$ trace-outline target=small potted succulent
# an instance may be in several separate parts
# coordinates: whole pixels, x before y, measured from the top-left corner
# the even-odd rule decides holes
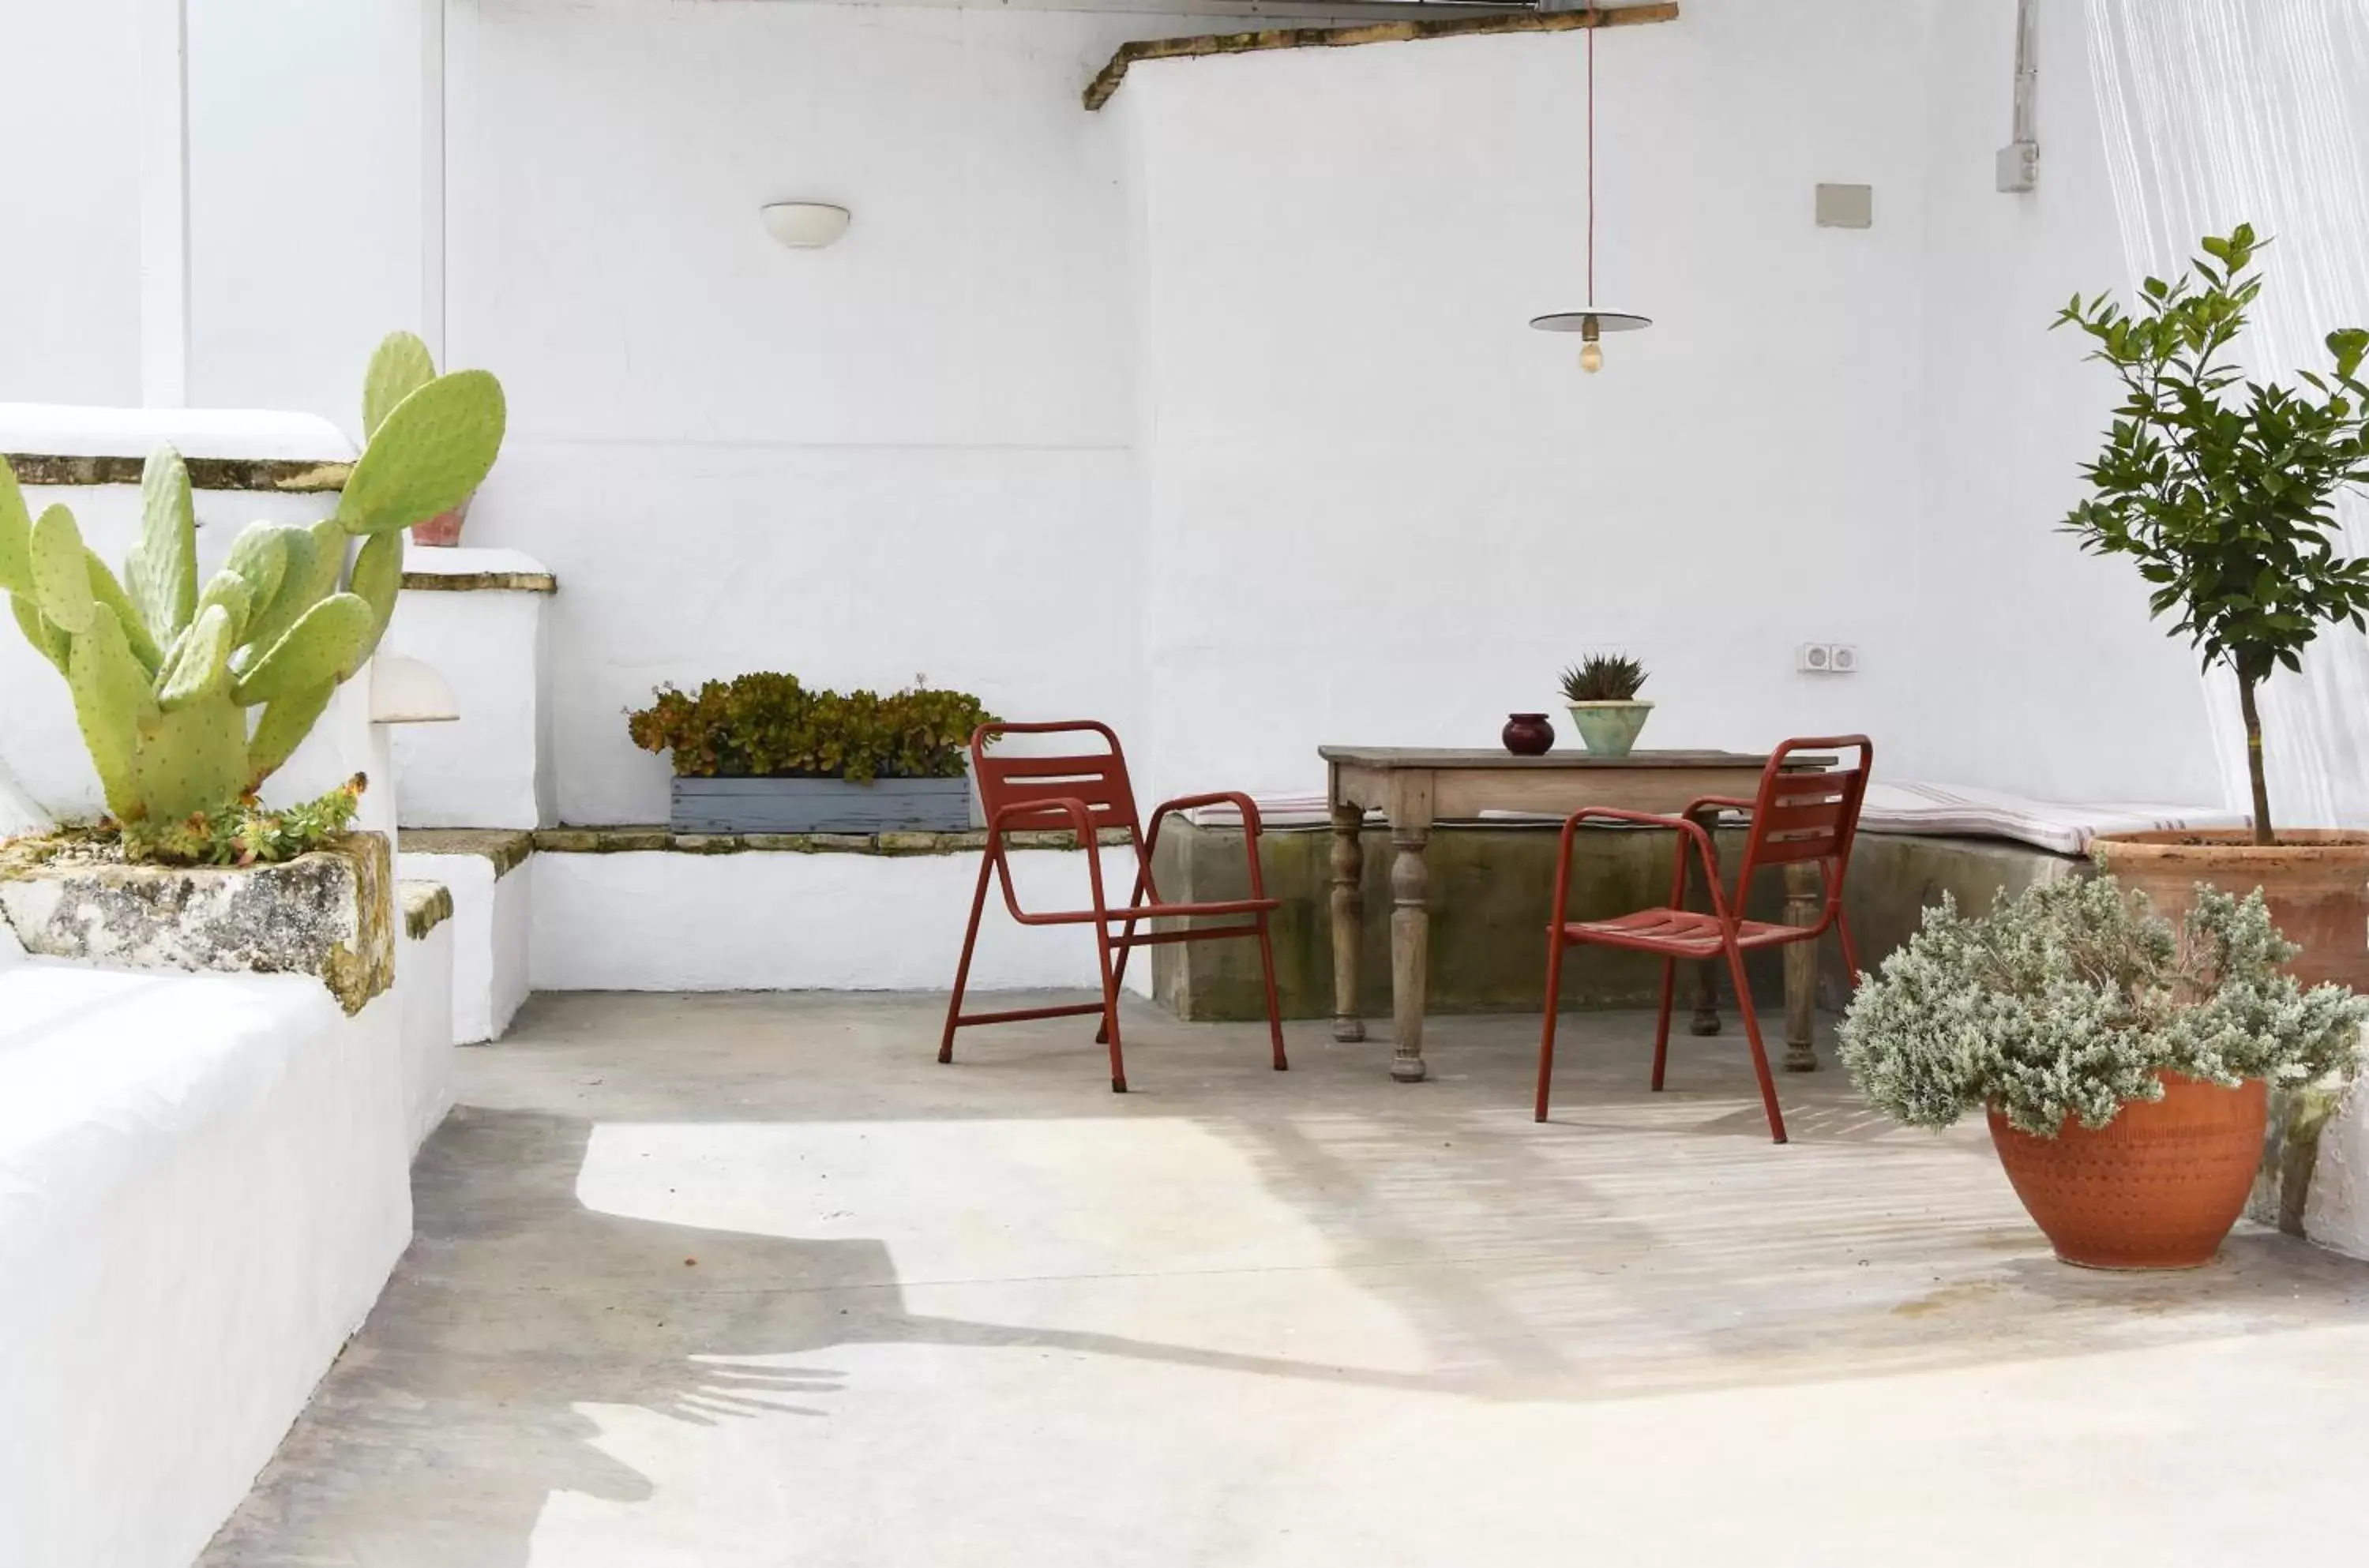
[[[2178,931],[2138,892],[2104,875],[2048,883],[2000,901],[1988,917],[1966,918],[1948,899],[1926,911],[1922,931],[1860,986],[1839,1029],[1841,1060],[1871,1104],[1904,1124],[1941,1128],[1981,1108],[2012,1186],[2063,1261],[2101,1268],[2180,1268],[2208,1263],[2245,1207],[2263,1152],[2267,1087],[2295,1087],[2352,1073],[2369,1001],[2332,983],[2306,988],[2281,967],[2295,951],[2272,924],[2264,898],[2197,887]]]
[[[1637,660],[1620,654],[1596,654],[1562,673],[1562,686],[1571,717],[1586,750],[1592,755],[1615,758],[1628,756],[1654,704],[1636,699],[1648,673]]]
[[[629,733],[636,745],[652,751],[671,751],[674,773],[670,824],[679,832],[870,833],[885,830],[965,830],[974,824],[965,746],[978,726],[993,720],[976,698],[964,692],[927,689],[920,677],[913,688],[883,696],[866,690],[845,693],[805,688],[793,674],[754,671],[727,681],[707,681],[695,693],[662,686],[649,707],[629,715]]]

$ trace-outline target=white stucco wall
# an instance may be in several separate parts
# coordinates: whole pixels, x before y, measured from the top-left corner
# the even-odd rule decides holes
[[[391,736],[406,826],[530,829],[556,823],[555,761],[551,754],[547,595],[532,591],[406,589],[382,644],[386,652],[418,658],[441,673],[453,692],[458,720],[403,727]],[[542,573],[542,564],[515,551],[425,547],[408,546],[406,574]]]
[[[655,853],[540,853],[535,857],[532,980],[535,990],[712,990],[823,989],[942,990],[951,987],[980,864],[978,854],[907,856],[750,852],[718,855]],[[1099,986],[1093,933],[1084,927],[1024,928],[1014,924],[991,889],[969,983],[979,990]],[[1031,910],[1082,908],[1088,902],[1087,867],[1077,853],[1018,852],[1012,856],[1019,898]],[[1129,851],[1101,851],[1105,890],[1114,903],[1126,898],[1135,870]],[[1129,989],[1149,995],[1151,964],[1139,952],[1127,977]]]
[[[474,1045],[499,1039],[529,993],[535,859],[532,858],[498,877],[493,861],[482,855],[406,853],[400,856],[402,876],[444,884],[453,898],[452,934],[452,967],[450,1038],[456,1045]]]
[[[2110,372],[2085,361],[2088,339],[2046,327],[2071,293],[2126,289],[2128,273],[2087,55],[2085,4],[2041,5],[2038,133],[2044,150],[2037,189],[2011,196],[1995,190],[1992,149],[2004,143],[2014,50],[2012,5],[1938,6],[1923,62],[1925,226],[1914,260],[1923,286],[1918,317],[1903,327],[1922,334],[1920,466],[1914,529],[1915,636],[1906,649],[1916,681],[1933,699],[1918,712],[1918,774],[2059,799],[2142,798],[2212,803],[2225,798],[2195,661],[2147,612],[2147,587],[2126,560],[2086,557],[2056,529],[2083,491],[2077,465],[2095,454],[2116,392]]]
[[[11,4],[0,22],[0,48],[11,63],[0,98],[0,188],[18,194],[0,255],[0,400],[120,405],[137,401],[141,385],[139,74],[132,59],[133,0],[80,0],[73,5]]]
[[[401,936],[397,956],[396,987],[402,1018],[405,1123],[410,1150],[415,1151],[442,1120],[453,1103],[453,999],[454,967],[453,922],[449,919],[434,926],[425,937]]]
[[[251,1483],[350,1333],[359,1326],[410,1236],[409,1133],[398,999],[384,995],[349,1020],[310,977],[173,975],[101,970],[32,959],[0,970],[0,1562],[56,1568],[177,1568],[192,1561]]]
[[[1102,115],[1077,108],[1077,87],[1122,38],[1207,29],[1207,18],[955,7],[521,0],[452,8],[432,65],[418,6],[192,6],[192,389],[350,417],[360,349],[386,326],[449,324],[447,361],[492,365],[512,393],[511,441],[470,521],[472,543],[529,551],[566,585],[551,607],[555,812],[586,823],[661,817],[666,767],[625,740],[622,715],[654,686],[773,665],[832,685],[967,685],[1009,715],[1095,713],[1126,731],[1151,787],[1310,788],[1322,738],[1488,741],[1507,708],[1549,705],[1554,669],[1588,647],[1626,645],[1655,667],[1655,742],[1740,745],[1846,724],[1877,734],[1887,771],[2075,796],[2218,797],[2192,676],[2116,564],[2084,561],[2052,532],[2103,405],[2072,343],[2041,329],[2049,304],[2123,276],[2080,40],[2081,6],[2043,6],[2043,189],[2014,199],[1988,189],[2007,109],[2008,8],[1906,0],[1690,0],[1682,20],[1599,40],[1603,296],[1660,318],[1587,379],[1526,317],[1574,301],[1580,282],[1581,40],[1570,34],[1142,63]],[[23,325],[43,290],[0,290],[0,361],[39,395],[79,386],[129,318],[109,311],[87,347]],[[857,216],[838,247],[794,255],[763,235],[756,206],[789,195],[844,200]],[[1872,230],[1814,228],[1810,188],[1822,179],[1874,185]],[[41,133],[45,179],[106,181],[123,149]],[[43,20],[53,80],[100,71],[104,38]],[[1794,644],[1854,641],[1864,673],[1838,681],[1794,673]],[[92,209],[85,286],[117,265],[123,213]],[[241,172],[303,197],[257,205]]]

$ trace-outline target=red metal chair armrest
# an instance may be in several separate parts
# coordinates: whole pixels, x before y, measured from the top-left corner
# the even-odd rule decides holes
[[[1093,898],[1092,917],[1101,921],[1109,918],[1100,868],[1100,842],[1084,801],[1072,797],[1016,803],[998,811],[989,824],[990,853],[995,857],[1001,886],[1008,910],[1018,922],[1033,925],[1075,922],[1081,911],[1035,915],[1023,910],[1019,903],[1002,854],[1006,818],[1056,809],[1070,818],[1080,847],[1085,851]]]
[[[1242,792],[1215,792],[1173,798],[1156,807],[1148,821],[1143,849],[1144,863],[1148,868],[1163,819],[1170,815],[1205,806],[1231,803],[1241,811],[1244,827],[1252,898],[1265,898],[1256,843],[1263,830],[1261,818],[1253,799]]]
[[[1601,819],[1670,830],[1680,834],[1683,844],[1690,841],[1701,860],[1714,916],[1723,923],[1729,920],[1721,886],[1715,847],[1706,829],[1687,816],[1661,815],[1606,807],[1590,807],[1573,813],[1566,820],[1560,838],[1551,930],[1561,931],[1564,921],[1571,857],[1576,830],[1586,821]],[[1682,898],[1685,872],[1685,848],[1680,848],[1674,871],[1671,907],[1677,907]]]

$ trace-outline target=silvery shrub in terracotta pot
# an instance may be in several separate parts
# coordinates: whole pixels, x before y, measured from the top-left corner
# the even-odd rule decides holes
[[[2184,1267],[2208,1262],[2244,1207],[2262,1153],[2267,1092],[2352,1073],[2369,1001],[2335,984],[2306,987],[2282,968],[2295,950],[2274,928],[2263,897],[2200,889],[2177,929],[2139,893],[2102,875],[2044,884],[2000,901],[1989,916],[1963,917],[1950,899],[1926,911],[1922,930],[1857,990],[1839,1032],[1841,1059],[1871,1105],[1906,1125],[1944,1128],[1980,1110],[2017,1193],[2064,1260],[2101,1267]]]

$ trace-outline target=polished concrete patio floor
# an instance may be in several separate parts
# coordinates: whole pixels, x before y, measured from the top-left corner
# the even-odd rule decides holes
[[[1783,1082],[1795,1142],[1769,1145],[1735,1036],[1677,1042],[1670,1093],[1643,1092],[1651,1020],[1623,1013],[1571,1020],[1554,1123],[1530,1121],[1531,1020],[1436,1020],[1430,1084],[1390,1082],[1387,1045],[1336,1046],[1322,1024],[1293,1029],[1290,1074],[1267,1070],[1262,1029],[1130,1015],[1129,1096],[1116,1097],[1078,1020],[966,1032],[956,1066],[933,1061],[940,1000],[925,996],[539,996],[509,1042],[464,1053],[461,1101],[418,1167],[418,1239],[382,1301],[206,1563],[412,1568],[935,1564],[1819,1564],[2274,1562],[2357,1537],[2369,1435],[2369,1268],[2249,1228],[2205,1272],[2113,1276],[2058,1265],[2023,1217],[1977,1128],[1938,1139],[1873,1120],[1833,1070]]]

